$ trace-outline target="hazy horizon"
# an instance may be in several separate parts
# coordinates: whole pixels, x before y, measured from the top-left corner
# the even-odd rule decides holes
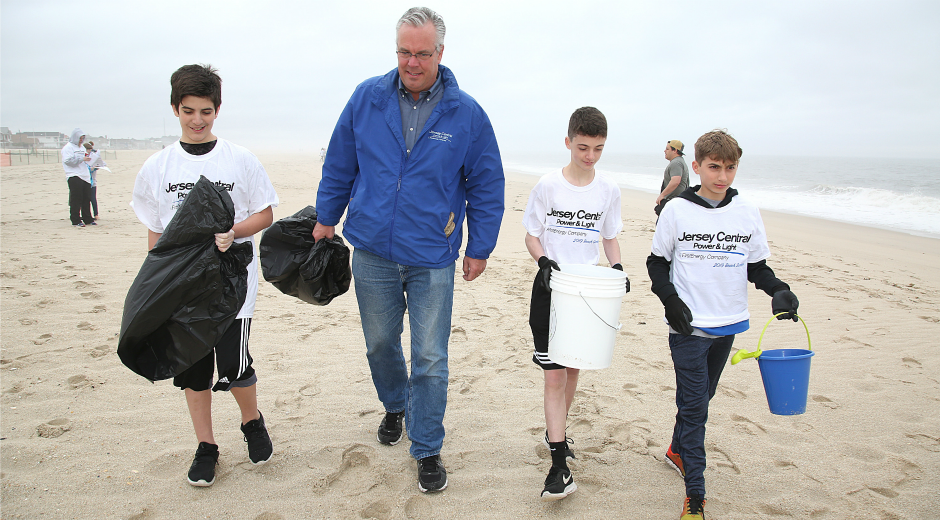
[[[729,0],[707,3],[680,1],[664,5],[641,2],[461,2],[447,0],[426,4],[440,13],[448,26],[442,63],[453,70],[460,87],[476,99],[489,114],[503,153],[537,153],[562,147],[569,114],[578,106],[591,105],[603,110],[609,121],[608,147],[625,153],[658,154],[669,139],[680,139],[690,147],[698,136],[714,128],[727,128],[750,154],[791,156],[940,157],[940,68],[928,64],[940,62],[940,4],[925,1],[758,4]],[[223,102],[213,133],[259,152],[315,152],[327,145],[337,119],[357,83],[395,68],[394,24],[412,3],[365,1],[332,4],[285,2],[261,8],[256,3],[207,1],[196,4],[175,0],[157,4],[131,4],[107,0],[82,2],[0,0],[0,124],[14,131],[69,131],[80,126],[88,134],[140,139],[180,134],[169,104],[169,76],[179,65],[208,62],[218,68],[223,79]]]

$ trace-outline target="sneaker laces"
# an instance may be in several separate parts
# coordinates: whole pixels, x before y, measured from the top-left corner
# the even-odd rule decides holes
[[[703,514],[704,510],[704,506],[706,501],[703,497],[696,495],[691,496],[686,498],[686,507],[688,514]]]
[[[435,473],[439,471],[438,466],[438,459],[432,456],[431,457],[427,457],[420,460],[421,466],[421,473]]]

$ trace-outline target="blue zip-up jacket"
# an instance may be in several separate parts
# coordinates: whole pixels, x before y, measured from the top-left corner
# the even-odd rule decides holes
[[[409,156],[406,150],[398,97],[398,70],[366,80],[358,86],[342,113],[330,141],[317,194],[317,220],[321,225],[335,226],[349,206],[342,234],[352,245],[399,264],[440,269],[457,260],[463,239],[463,221],[466,216],[469,235],[465,255],[475,259],[487,259],[495,247],[504,209],[505,180],[495,135],[487,115],[472,97],[460,90],[451,70],[439,64],[444,90],[443,97],[426,122]]]

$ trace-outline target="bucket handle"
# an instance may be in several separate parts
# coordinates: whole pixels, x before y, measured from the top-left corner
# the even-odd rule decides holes
[[[772,322],[779,316],[787,312],[782,312],[774,315],[765,325],[759,337],[757,348],[757,350],[753,352],[749,352],[742,349],[740,350],[732,357],[731,362],[732,365],[736,364],[744,359],[751,358],[759,358],[762,352],[760,345],[764,334],[771,322]],[[800,316],[795,314],[803,325],[807,335],[808,349],[812,351],[810,335],[806,323]]]
[[[606,325],[611,328],[617,331],[621,330],[622,324],[618,322],[617,326],[610,325],[606,320],[597,314],[588,302],[584,297],[582,293],[579,291],[579,295],[584,302],[594,315]]]

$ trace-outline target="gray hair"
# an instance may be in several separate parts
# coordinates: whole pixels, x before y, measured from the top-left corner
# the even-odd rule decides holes
[[[443,45],[446,31],[445,25],[442,17],[434,11],[425,7],[413,7],[404,13],[398,21],[396,25],[396,44],[397,42],[397,34],[401,27],[406,24],[416,27],[421,27],[432,22],[436,30],[437,35],[435,43],[435,51],[439,51]]]

